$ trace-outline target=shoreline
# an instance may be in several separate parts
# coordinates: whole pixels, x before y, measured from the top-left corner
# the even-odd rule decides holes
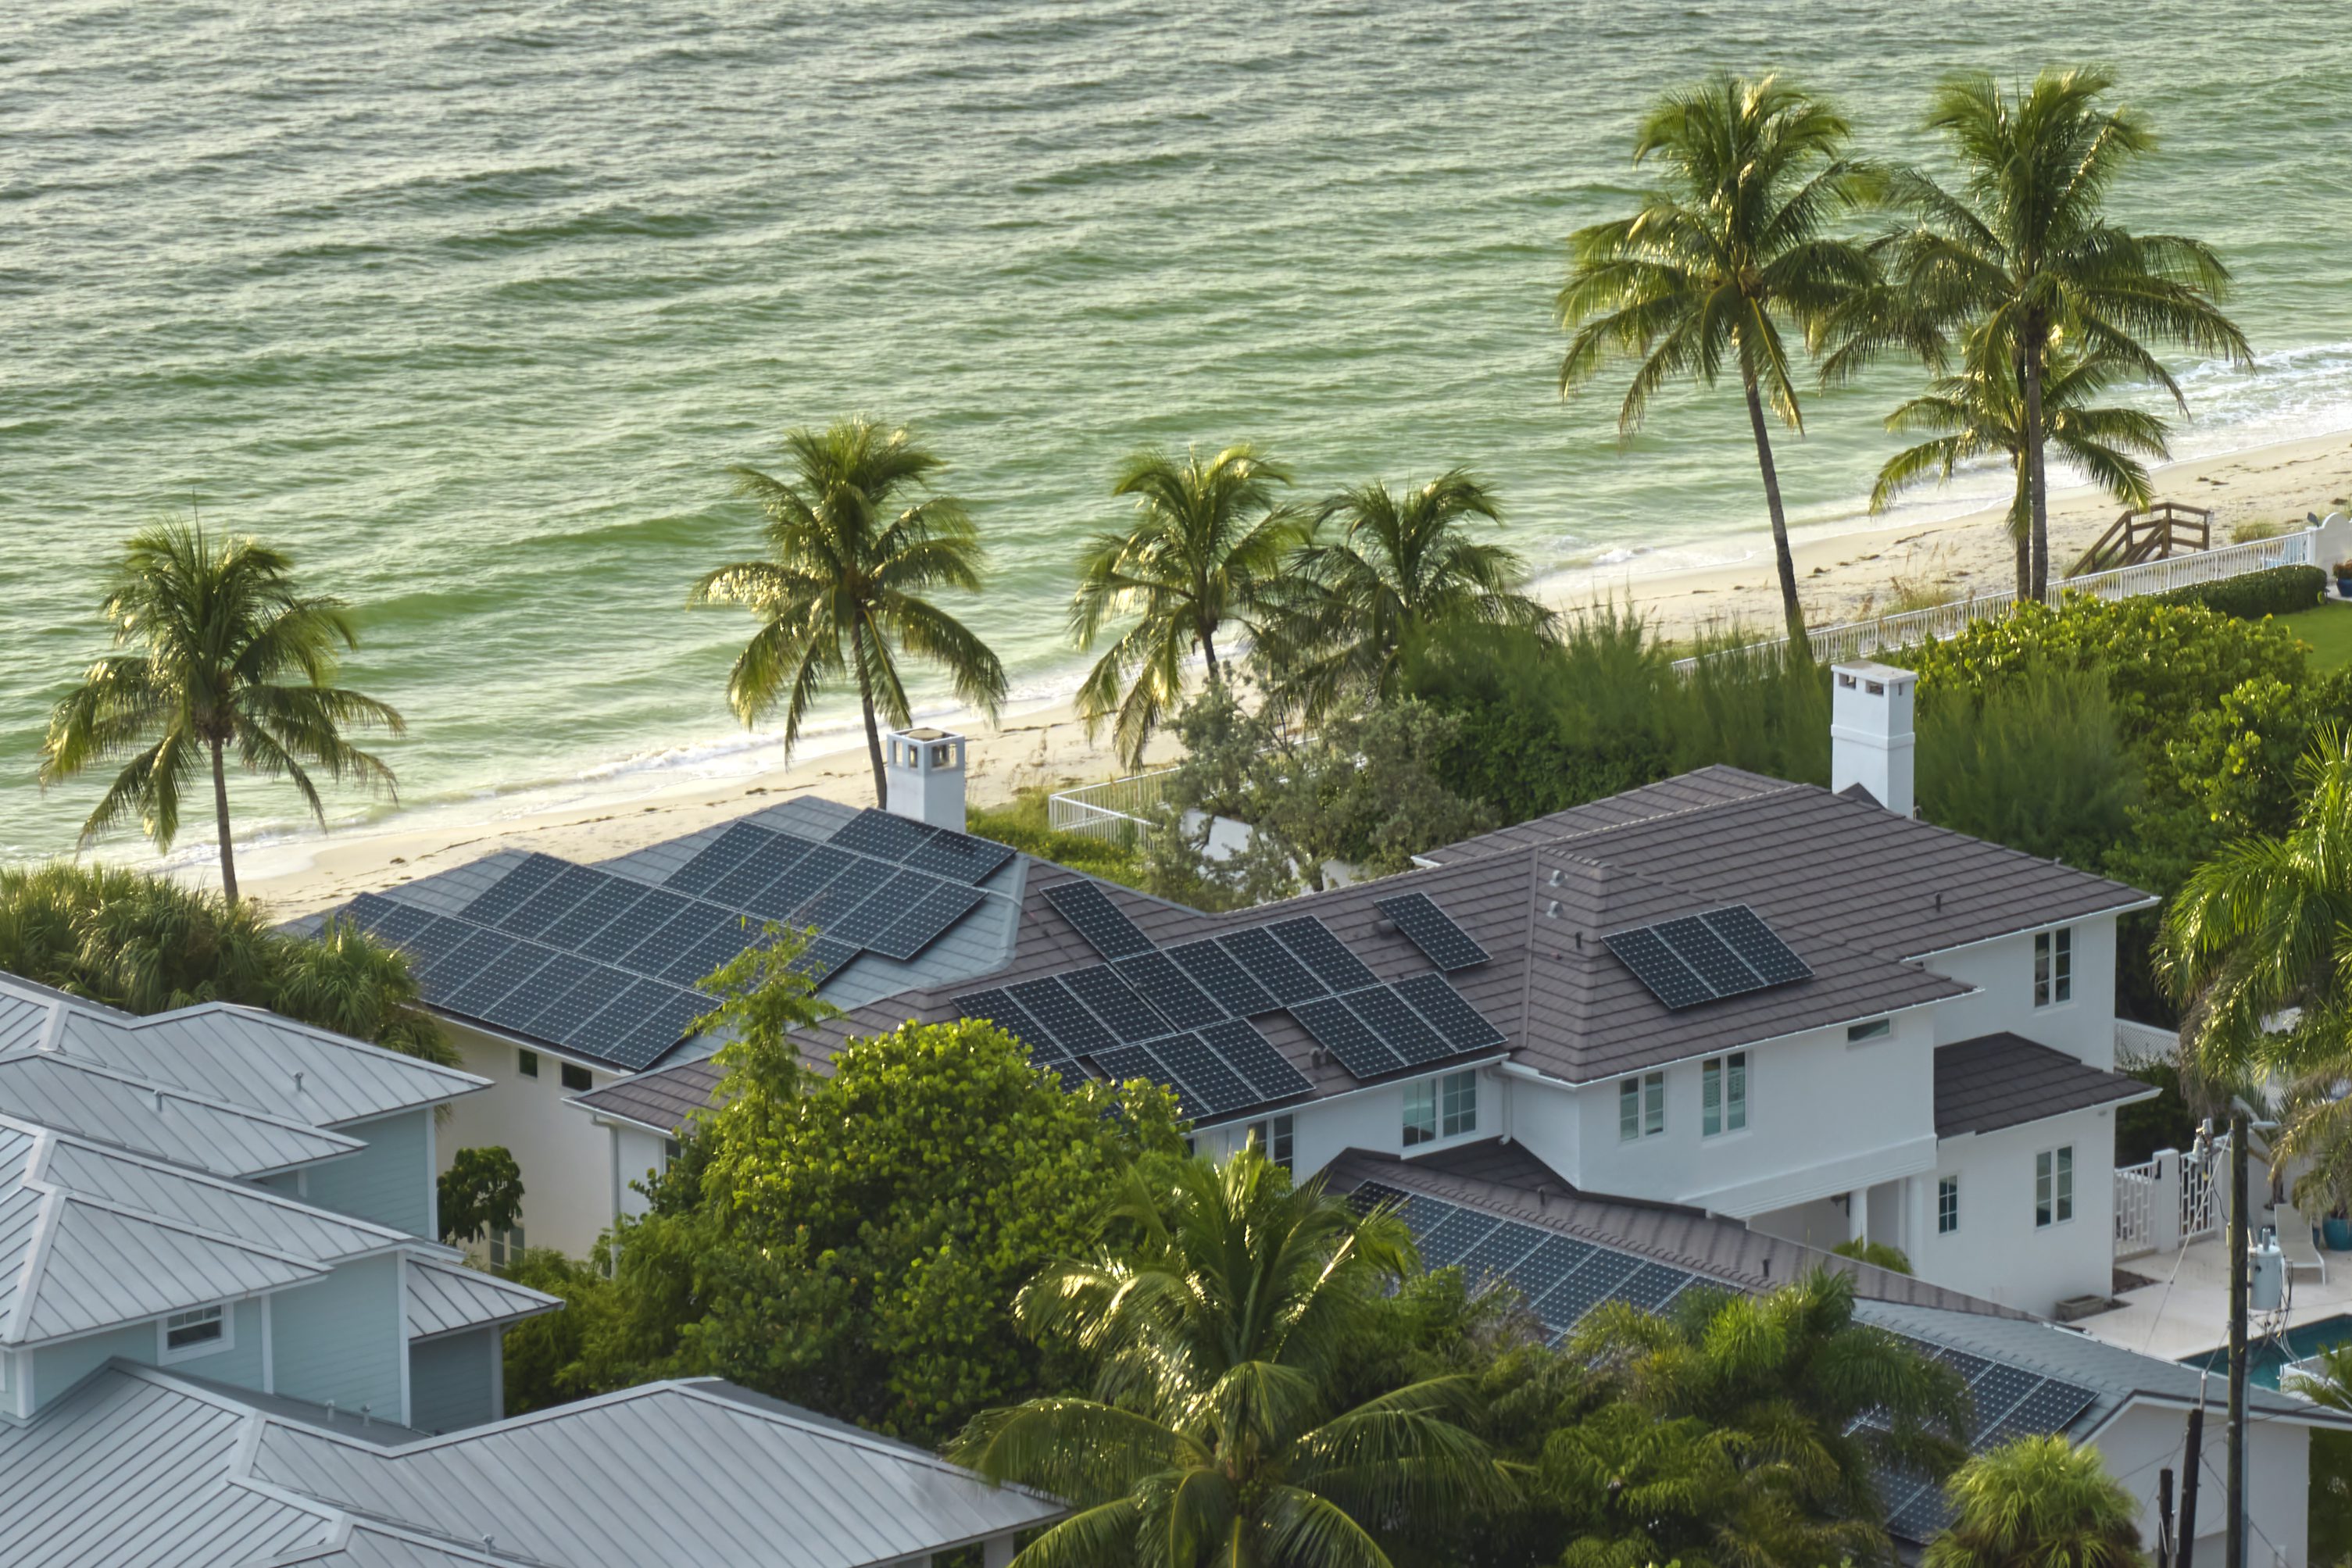
[[[862,733],[852,725],[803,750],[789,764],[677,781],[621,766],[550,784],[404,810],[360,827],[301,832],[239,847],[240,883],[278,920],[312,913],[367,890],[448,869],[501,848],[528,848],[583,862],[611,858],[806,792],[864,805],[873,793]],[[1883,523],[1860,515],[1792,528],[1791,547],[1808,623],[1820,627],[1885,612],[1902,589],[1958,596],[2013,586],[2013,559],[1999,505]],[[1668,638],[1736,630],[1777,635],[1782,615],[1768,534],[1756,530],[1724,537],[1721,548],[1743,551],[1732,564],[1673,565],[1670,559],[1645,571],[1636,559],[1548,574],[1534,588],[1545,601],[1570,612],[1609,602],[1633,608]],[[2352,508],[2352,430],[2182,460],[2154,471],[2157,497],[2212,507],[2214,543],[2227,543],[2233,528]],[[1105,737],[1089,740],[1068,696],[1020,704],[993,729],[954,713],[919,719],[970,735],[971,800],[993,804],[1033,784],[1062,788],[1119,774]],[[2053,491],[2050,525],[2053,575],[2061,575],[2123,508],[2087,486]],[[103,856],[193,880],[211,880],[210,845],[188,840],[169,856]],[[1163,736],[1147,752],[1146,766],[1165,766],[1176,747]]]

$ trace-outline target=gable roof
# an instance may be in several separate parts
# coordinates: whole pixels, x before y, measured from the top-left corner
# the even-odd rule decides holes
[[[530,1289],[458,1262],[412,1258],[406,1270],[405,1323],[411,1343],[496,1324],[509,1324],[565,1306],[561,1298]]]
[[[2077,1058],[2011,1033],[2001,1032],[1936,1047],[1934,1064],[1935,1117],[1937,1137],[1992,1132],[2097,1105],[2124,1103],[2155,1097],[2159,1090],[2137,1079],[2091,1067]]]
[[[179,1089],[167,1087],[56,1051],[24,1049],[0,1053],[0,1113],[224,1176],[255,1178],[354,1153],[366,1146],[364,1141]]]

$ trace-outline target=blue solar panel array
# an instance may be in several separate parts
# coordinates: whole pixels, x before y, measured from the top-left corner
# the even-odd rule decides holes
[[[694,986],[751,944],[766,922],[819,930],[797,966],[822,984],[866,951],[909,961],[983,900],[974,884],[1013,855],[1004,846],[869,810],[857,814],[823,844],[737,821],[656,886],[541,854],[530,855],[452,917],[367,894],[348,910],[357,924],[409,952],[425,999],[431,1005],[518,1034],[638,1069],[658,1061],[712,1005]]]
[[[1360,1208],[1394,1205],[1413,1234],[1425,1268],[1460,1267],[1472,1291],[1508,1284],[1557,1344],[1599,1305],[1615,1300],[1655,1314],[1692,1290],[1736,1291],[1736,1287],[1706,1275],[1426,1196],[1410,1195],[1381,1184],[1365,1182],[1350,1195]],[[1922,1340],[1912,1340],[1915,1348],[1954,1369],[1969,1387],[1973,1411],[1968,1446],[1977,1453],[2020,1437],[2063,1431],[2092,1403],[2093,1391],[2062,1380]],[[1893,1534],[1922,1543],[1945,1527],[1948,1515],[1940,1484],[1916,1471],[1881,1466],[1874,1474]],[[1865,1416],[1855,1429],[1885,1429]]]
[[[1673,1010],[1811,977],[1812,971],[1750,908],[1744,904],[1603,935],[1603,943],[1663,1005]]]

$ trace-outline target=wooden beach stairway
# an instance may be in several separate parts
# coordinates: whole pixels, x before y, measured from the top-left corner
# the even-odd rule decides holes
[[[2176,549],[2202,551],[2211,548],[2211,510],[2165,499],[2144,510],[2125,510],[2112,526],[2081,557],[2067,576],[2073,577],[2170,557]]]

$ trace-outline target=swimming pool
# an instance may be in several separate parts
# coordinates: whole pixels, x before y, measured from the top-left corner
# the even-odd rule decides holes
[[[2284,1367],[2352,1339],[2352,1315],[2339,1314],[2296,1326],[2279,1335],[2251,1344],[2248,1376],[2252,1384],[2275,1389]],[[2183,1364],[2198,1367],[2225,1379],[2229,1356],[2225,1347],[2204,1355],[2183,1358]]]

